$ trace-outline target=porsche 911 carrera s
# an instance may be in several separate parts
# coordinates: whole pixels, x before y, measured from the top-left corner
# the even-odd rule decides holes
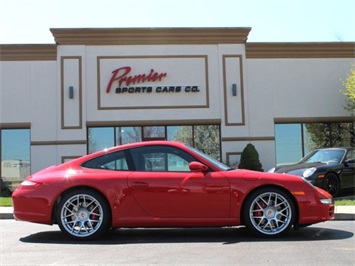
[[[13,193],[14,216],[18,220],[51,225],[57,224],[63,233],[74,240],[86,240],[98,238],[111,228],[161,227],[217,227],[245,225],[251,232],[261,236],[278,236],[287,232],[292,226],[299,227],[334,219],[334,204],[332,196],[325,191],[294,175],[258,172],[248,170],[232,169],[193,148],[179,142],[163,141],[149,141],[122,145],[87,155],[59,165],[49,167],[26,178]]]

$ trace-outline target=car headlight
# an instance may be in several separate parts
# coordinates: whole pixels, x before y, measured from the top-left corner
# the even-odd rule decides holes
[[[333,203],[333,202],[332,198],[324,198],[320,199],[320,201],[322,204],[329,205]]]
[[[304,171],[302,176],[305,178],[306,178],[312,175],[317,169],[314,167],[310,168],[309,168]]]

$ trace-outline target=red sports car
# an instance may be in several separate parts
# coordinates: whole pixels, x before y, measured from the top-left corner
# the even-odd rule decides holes
[[[287,232],[293,225],[299,227],[334,219],[334,205],[332,196],[323,190],[294,175],[256,172],[247,170],[234,170],[196,150],[182,143],[166,141],[149,141],[123,145],[87,155],[63,164],[45,169],[28,177],[13,193],[14,216],[19,220],[45,224],[58,224],[62,232],[73,239],[80,240],[94,239],[100,236],[110,228],[159,227],[191,227],[214,226],[219,227],[244,225],[251,231],[262,236],[276,236]]]

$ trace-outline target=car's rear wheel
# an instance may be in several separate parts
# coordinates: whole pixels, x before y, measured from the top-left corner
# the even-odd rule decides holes
[[[102,195],[94,191],[83,189],[73,191],[63,197],[60,201],[57,216],[57,222],[62,232],[71,238],[77,240],[87,240],[96,238],[100,236],[108,230],[110,222],[109,208],[105,200]]]
[[[334,196],[338,195],[338,194],[340,190],[340,181],[338,177],[335,173],[329,173],[324,177],[322,186],[324,190],[325,190],[329,193],[334,197]]]
[[[280,189],[272,187],[266,187],[255,191],[247,198],[243,212],[245,224],[250,231],[260,236],[278,236],[288,231],[293,225],[295,217],[295,207],[293,201],[287,193]]]

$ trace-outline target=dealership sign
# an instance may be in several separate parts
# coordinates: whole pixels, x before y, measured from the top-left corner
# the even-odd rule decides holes
[[[116,57],[110,58],[106,57],[102,58],[98,58],[99,102],[99,109],[112,109],[147,108],[165,108],[200,107],[205,107],[208,103],[207,60],[205,56],[175,57],[122,58]]]
[[[141,74],[131,75],[132,68],[129,66],[124,67],[118,68],[112,71],[112,75],[107,87],[106,93],[110,93],[112,88],[117,82],[117,86],[115,90],[116,93],[150,93],[154,92],[158,93],[171,92],[179,92],[183,91],[188,92],[199,92],[198,86],[186,86],[182,88],[182,86],[144,86],[144,83],[148,82],[155,83],[160,81],[167,76],[166,72],[161,73],[157,72],[152,68],[149,73],[145,74]],[[139,85],[143,83],[143,86]]]

